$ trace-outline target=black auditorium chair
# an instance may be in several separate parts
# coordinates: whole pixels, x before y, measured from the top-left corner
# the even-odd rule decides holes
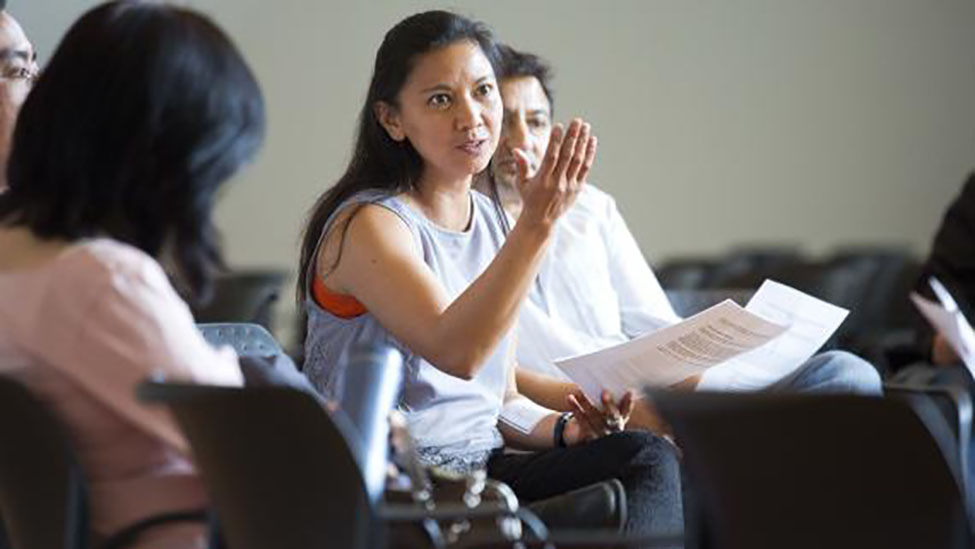
[[[670,259],[653,269],[660,283],[664,288],[683,289],[696,289],[710,286],[712,273],[718,262],[712,258],[700,257],[684,257]]]
[[[270,331],[274,331],[273,306],[278,299],[287,275],[286,271],[270,270],[238,270],[223,274],[215,279],[214,294],[208,303],[193,308],[194,319],[199,323],[216,323],[233,322],[254,323],[262,325]]]
[[[291,388],[270,386],[239,388],[150,382],[140,387],[139,394],[143,401],[165,405],[171,410],[191,444],[196,464],[203,478],[219,520],[222,537],[233,549],[263,548],[298,549],[327,545],[350,548],[365,547],[356,540],[367,539],[373,531],[372,514],[354,457],[341,430],[351,431],[351,425],[329,418],[318,401],[310,395]]]
[[[802,261],[798,245],[783,244],[781,245],[762,245],[740,246],[733,249],[717,263],[710,274],[708,288],[717,288],[728,287],[757,289],[766,278],[775,278],[774,273],[782,267]]]
[[[149,382],[141,386],[138,394],[143,401],[164,404],[171,410],[189,440],[219,520],[222,536],[229,548],[309,549],[319,547],[365,548],[387,546],[387,525],[397,522],[416,523],[419,529],[429,526],[426,520],[524,513],[497,506],[483,506],[473,510],[460,506],[430,510],[413,506],[386,506],[379,498],[381,491],[376,489],[378,468],[371,467],[365,443],[380,442],[381,432],[366,440],[342,409],[329,412],[315,396],[289,387],[269,386],[238,388]],[[443,541],[435,529],[430,535],[417,536],[434,546]]]
[[[729,549],[814,548],[848,549],[874,547],[889,549],[939,549],[972,547],[972,527],[961,489],[961,473],[951,459],[951,436],[938,412],[922,408],[914,409],[904,400],[850,396],[649,392],[658,411],[672,425],[677,440],[684,450],[685,462],[697,499],[695,503],[708,527],[704,547]]]
[[[94,539],[90,530],[87,483],[64,428],[43,403],[32,395],[25,386],[11,378],[0,376],[0,460],[0,508],[10,549],[120,549],[130,546],[144,530],[175,522],[206,522],[209,516],[202,510],[189,510],[154,516],[138,522],[114,534],[108,539]]]
[[[712,289],[667,289],[665,293],[675,312],[680,316],[686,318],[724,301],[729,299],[744,307],[753,295],[755,290],[748,289],[726,288],[714,288]]]
[[[0,452],[0,510],[5,522],[10,545],[14,549],[71,549],[88,547],[89,527],[86,481],[65,433],[57,418],[19,382],[0,376]]]

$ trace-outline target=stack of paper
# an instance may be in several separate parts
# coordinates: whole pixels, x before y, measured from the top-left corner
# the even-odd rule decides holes
[[[591,398],[597,399],[604,388],[618,397],[626,390],[648,386],[668,386],[694,375],[704,374],[698,386],[699,390],[749,390],[763,388],[791,373],[820,348],[846,317],[847,311],[779,283],[767,280],[744,309],[728,300],[669,327],[596,352],[556,361],[557,365]]]

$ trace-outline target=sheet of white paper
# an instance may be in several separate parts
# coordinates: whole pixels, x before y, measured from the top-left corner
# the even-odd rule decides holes
[[[762,389],[790,374],[812,356],[836,330],[847,316],[849,311],[772,280],[766,280],[746,306],[746,310],[774,322],[789,326],[783,334],[771,342],[719,365],[704,373],[698,385],[699,390],[744,391]]]
[[[617,399],[628,389],[637,389],[647,385],[668,386],[705,371],[715,365],[765,344],[786,330],[786,325],[775,323],[744,309],[729,299],[681,322],[621,344],[588,354],[556,361],[557,365],[597,403],[603,389],[609,390]]]
[[[939,283],[937,284],[947,297],[946,300],[942,295],[937,295],[943,304],[935,303],[916,293],[912,292],[910,296],[915,305],[931,324],[948,342],[975,378],[975,335],[973,329],[946,290]],[[932,287],[934,288],[937,281],[932,279]],[[938,290],[934,292],[939,294]]]

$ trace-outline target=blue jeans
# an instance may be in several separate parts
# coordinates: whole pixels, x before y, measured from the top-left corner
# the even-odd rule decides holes
[[[878,396],[882,394],[882,383],[878,372],[870,363],[849,352],[832,350],[818,354],[808,360],[791,374],[768,387],[765,391],[789,393],[840,393]]]
[[[808,360],[792,373],[763,390],[775,393],[834,394],[839,393],[873,396],[882,395],[882,383],[878,372],[870,363],[849,352],[833,350],[817,354]],[[684,505],[688,526],[688,546],[710,546],[710,532],[695,496],[692,479],[685,476],[682,480]]]

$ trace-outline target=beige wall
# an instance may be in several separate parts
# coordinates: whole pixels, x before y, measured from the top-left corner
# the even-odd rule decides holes
[[[592,180],[615,195],[639,242],[653,258],[720,251],[739,243],[792,242],[814,252],[849,243],[904,243],[922,254],[945,206],[975,163],[975,3],[968,0],[823,0],[483,1],[465,0],[446,5],[489,22],[504,40],[547,57],[556,67],[557,116],[583,115],[593,122],[602,144]],[[302,218],[315,197],[337,177],[347,159],[354,122],[382,33],[402,16],[424,8],[445,6],[428,2],[331,2],[308,0],[196,0],[188,3],[207,11],[233,35],[258,73],[269,103],[269,135],[262,155],[226,194],[217,212],[230,261],[237,266],[293,266]],[[78,0],[10,0],[8,6],[47,55],[71,20],[94,2]]]

